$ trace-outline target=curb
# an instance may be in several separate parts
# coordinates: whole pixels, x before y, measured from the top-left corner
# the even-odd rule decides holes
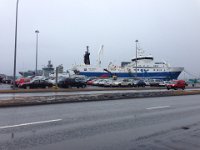
[[[13,89],[9,90],[0,90],[0,94],[3,93],[1,94],[14,93],[35,93],[52,92],[73,92],[90,91],[105,91],[122,90],[122,91],[129,90],[144,90],[163,89],[167,89],[163,87],[156,87],[140,88],[131,88],[123,87],[125,88],[118,87],[116,88],[76,88],[60,89],[62,88],[56,89],[21,89],[11,90]]]
[[[101,94],[97,94],[77,95],[66,95],[62,96],[62,95],[49,96],[45,96],[25,97],[18,97],[14,99],[6,100],[1,100],[0,103],[0,107],[4,107],[23,106],[40,105],[49,104],[68,103],[82,102],[101,101],[110,100],[129,99],[142,98],[159,97],[176,96],[191,95],[195,95],[200,94],[200,90],[195,90],[191,91],[168,91],[152,92],[126,93],[119,93],[111,94],[113,93]]]

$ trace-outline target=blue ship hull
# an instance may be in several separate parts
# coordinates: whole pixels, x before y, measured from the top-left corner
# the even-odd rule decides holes
[[[144,78],[148,78],[159,79],[168,80],[177,79],[181,72],[181,71],[177,72],[159,72],[153,73],[153,72],[151,73],[147,72],[149,73],[144,72],[146,73],[137,73],[137,77]],[[90,77],[109,77],[113,76],[109,73],[105,72],[81,72],[78,74],[83,75]],[[129,78],[132,77],[136,77],[136,74],[134,73],[115,73],[116,76],[119,77]]]

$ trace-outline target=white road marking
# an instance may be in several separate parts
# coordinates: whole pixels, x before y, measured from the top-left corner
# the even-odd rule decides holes
[[[56,122],[63,120],[61,119],[55,119],[57,120],[52,120],[42,121],[34,122],[19,124],[15,125],[1,126],[0,125],[0,129],[4,129],[18,127],[32,125],[38,124],[42,124]]]
[[[169,108],[171,106],[155,106],[157,107],[153,107],[145,108],[149,110],[158,109]]]

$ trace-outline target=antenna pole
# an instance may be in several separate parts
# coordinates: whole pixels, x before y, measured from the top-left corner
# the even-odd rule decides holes
[[[138,46],[138,42],[140,41],[136,40],[135,43],[136,41],[136,78],[137,76],[137,56]]]

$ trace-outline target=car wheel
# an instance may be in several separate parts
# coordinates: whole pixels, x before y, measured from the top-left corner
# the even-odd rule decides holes
[[[26,86],[26,89],[30,89],[30,86]]]
[[[50,87],[46,86],[44,87],[47,89]]]

